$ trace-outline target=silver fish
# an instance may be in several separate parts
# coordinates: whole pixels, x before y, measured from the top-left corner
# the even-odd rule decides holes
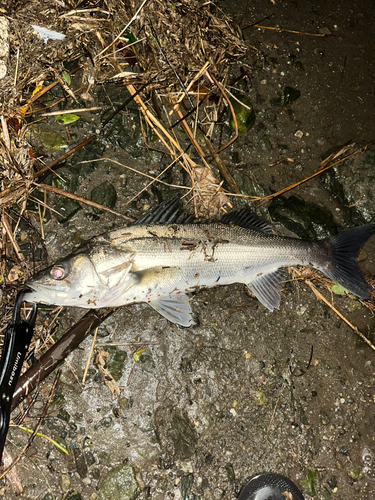
[[[363,299],[370,298],[371,289],[364,279],[358,266],[357,257],[360,250],[372,233],[375,223],[354,228],[325,240],[310,242],[276,235],[270,226],[247,209],[225,215],[220,222],[176,224],[176,202],[172,201],[159,207],[142,218],[134,225],[122,228],[94,238],[72,254],[32,277],[26,284],[32,290],[24,296],[30,302],[87,308],[115,307],[142,302],[147,303],[171,322],[187,327],[194,323],[188,294],[204,288],[243,282],[269,311],[279,308],[281,283],[284,278],[284,268],[297,265],[312,266],[353,294]]]

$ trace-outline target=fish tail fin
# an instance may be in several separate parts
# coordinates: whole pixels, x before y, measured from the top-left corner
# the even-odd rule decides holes
[[[350,229],[328,239],[325,241],[331,246],[332,258],[330,269],[320,269],[324,274],[349,292],[363,299],[368,299],[371,294],[371,288],[364,278],[358,265],[357,258],[360,251],[371,235],[375,226],[375,222]]]

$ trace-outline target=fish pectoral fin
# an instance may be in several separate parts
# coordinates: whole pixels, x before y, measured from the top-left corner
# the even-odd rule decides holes
[[[160,314],[173,323],[175,323],[185,327],[189,327],[193,325],[192,311],[189,300],[189,298],[185,293],[181,292],[179,293],[175,293],[168,295],[161,295],[153,298],[147,303],[152,307]]]
[[[278,269],[275,271],[264,273],[246,285],[249,289],[265,307],[272,311],[279,308],[280,302],[280,295],[281,283],[285,278],[285,269]]]
[[[106,294],[100,298],[100,307],[117,307],[122,305],[121,297],[133,286],[137,283],[137,280],[133,273],[128,273],[127,277],[122,282],[120,281],[114,286],[108,289]]]

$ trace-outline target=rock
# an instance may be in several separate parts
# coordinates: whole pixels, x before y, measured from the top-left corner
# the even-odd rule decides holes
[[[267,194],[262,186],[261,187],[247,171],[245,168],[241,170],[236,169],[231,171],[232,175],[236,182],[242,194],[250,196],[262,197]]]
[[[127,355],[126,351],[119,349],[114,346],[107,347],[107,351],[109,355],[106,362],[106,366],[116,382],[120,380],[124,371],[125,363],[127,359]]]
[[[180,480],[180,489],[182,500],[187,500],[189,497],[190,492],[194,481],[194,477],[193,474],[188,474],[183,476],[182,476]]]
[[[68,144],[66,140],[61,136],[55,132],[51,130],[43,129],[39,134],[39,138],[42,144],[45,148],[55,150],[59,150],[67,148]]]
[[[94,141],[82,148],[73,155],[72,160],[73,163],[69,167],[66,177],[70,180],[70,190],[72,193],[76,193],[82,181],[95,171],[100,164],[98,161],[92,161],[102,158],[105,147],[105,145],[98,141]]]
[[[231,170],[231,172],[242,194],[248,195],[249,196],[260,197],[260,198],[265,196],[268,194],[262,186],[256,182],[247,169],[239,170]],[[256,211],[260,217],[267,217],[268,211],[265,205],[259,206]],[[237,205],[241,205],[240,200]],[[250,208],[255,211],[253,207]]]
[[[114,208],[116,204],[117,200],[117,193],[115,187],[107,181],[94,188],[91,192],[91,200],[96,203],[100,204],[109,208]],[[93,209],[97,214],[101,211],[97,209]]]
[[[87,465],[85,459],[85,457],[82,451],[79,447],[78,445],[74,445],[73,448],[73,453],[77,471],[81,478],[83,478],[87,477],[88,471]]]
[[[143,139],[138,108],[136,112],[130,111],[130,113],[118,113],[109,123],[105,128],[104,132],[104,136],[106,140],[116,146],[119,146],[134,158],[145,157],[146,150]],[[107,118],[104,114],[103,119]],[[126,111],[129,111],[128,106]]]
[[[78,492],[73,492],[69,494],[65,497],[65,500],[82,500],[82,497],[80,493]]]
[[[294,66],[297,70],[298,71],[302,73],[305,73],[305,69],[303,63],[300,61],[296,61]]]
[[[117,141],[120,147],[128,153],[134,158],[144,157],[145,152],[145,148],[141,128],[138,117],[127,117],[124,123],[121,127],[117,134]],[[133,131],[130,133],[129,131]]]
[[[153,359],[151,354],[149,353],[143,352],[139,357],[139,361],[143,364],[145,369],[147,369],[151,370],[155,368],[155,363]]]
[[[270,204],[269,211],[272,219],[280,223],[303,239],[319,239],[331,236],[339,231],[338,226],[334,223],[332,214],[328,211],[317,205],[308,203],[294,196],[287,198],[279,196]]]
[[[260,148],[266,151],[271,151],[272,149],[272,145],[270,140],[268,136],[266,135],[265,135],[259,140],[258,144]]]
[[[254,126],[256,117],[253,107],[252,103],[248,97],[244,95],[236,96],[240,102],[232,100],[232,104],[234,109],[235,115],[237,121],[238,131],[241,135],[247,132]],[[234,131],[235,129],[233,116],[231,115],[229,120],[229,124],[230,128]]]
[[[95,458],[94,454],[90,451],[86,451],[84,454],[86,465],[87,463],[87,467],[90,467],[95,464],[96,461]]]
[[[339,202],[349,225],[361,225],[373,221],[374,216],[375,192],[375,146],[372,144],[362,153],[355,155],[330,169],[322,176],[322,180],[325,186]],[[323,156],[323,160],[339,148],[335,147],[326,152]]]
[[[56,417],[66,422],[67,424],[70,420],[70,414],[63,408],[61,408],[58,413]]]
[[[299,98],[301,94],[300,91],[291,87],[285,87],[284,90],[284,105],[286,105],[290,104]]]
[[[63,223],[67,222],[70,219],[82,208],[78,202],[70,198],[67,198],[62,195],[53,193],[48,193],[47,201],[47,205],[51,206],[56,211],[51,211],[51,212],[58,222]],[[59,177],[50,175],[45,179],[45,183],[64,191],[73,192],[70,179],[71,175],[69,169],[61,169]],[[38,192],[38,199],[44,202],[44,193],[40,191],[40,195]],[[49,210],[45,213],[49,215]],[[35,193],[33,197],[36,197]]]
[[[106,428],[110,428],[113,424],[113,420],[111,416],[108,416],[103,418],[95,425],[95,429]]]
[[[121,464],[121,465],[113,469],[106,477],[101,484],[97,500],[130,500],[134,499],[137,493],[138,485],[133,468],[127,464]]]
[[[65,223],[75,215],[82,207],[77,201],[61,196],[56,197],[56,202],[53,204],[53,208],[59,213],[53,212],[53,213],[57,220],[61,223]]]
[[[7,72],[7,62],[9,54],[9,23],[8,19],[4,16],[0,16],[0,79],[2,79],[6,76]]]
[[[70,488],[70,483],[71,485],[70,479],[68,474],[62,474],[61,477],[61,488],[64,493],[68,492]]]
[[[185,460],[191,457],[195,452],[197,446],[198,440],[195,429],[187,415],[174,408],[172,404],[166,404],[157,409],[155,413],[155,431],[157,439],[162,449],[169,455],[181,460]]]

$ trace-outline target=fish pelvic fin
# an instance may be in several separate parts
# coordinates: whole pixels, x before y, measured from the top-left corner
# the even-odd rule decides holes
[[[189,298],[185,293],[181,292],[167,295],[162,295],[154,297],[147,303],[152,307],[160,314],[168,320],[184,327],[189,327],[193,325],[192,310],[190,305]]]
[[[332,256],[331,266],[327,269],[321,268],[320,271],[332,280],[349,292],[363,299],[370,299],[371,292],[371,288],[364,278],[358,265],[357,258],[360,251],[371,235],[375,227],[375,222],[350,229],[325,240],[330,245]]]
[[[265,307],[272,312],[274,309],[278,309],[280,304],[280,298],[281,282],[285,280],[286,274],[285,269],[278,269],[270,272],[264,273],[246,285],[249,289]]]

